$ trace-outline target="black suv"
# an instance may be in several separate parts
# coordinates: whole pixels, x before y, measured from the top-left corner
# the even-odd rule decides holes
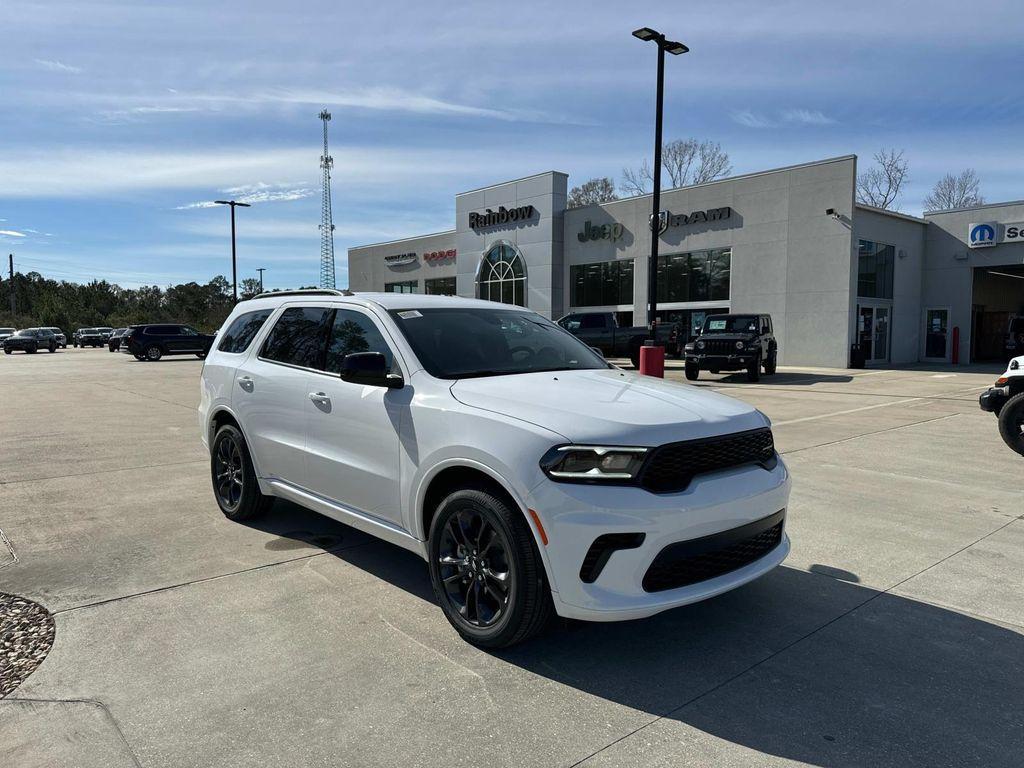
[[[74,347],[78,347],[85,348],[86,346],[97,347],[102,347],[105,343],[105,338],[101,328],[79,328],[73,335],[72,339]]]
[[[685,375],[688,380],[696,380],[701,369],[716,373],[723,371],[746,370],[748,381],[758,381],[762,366],[766,375],[775,374],[777,361],[777,343],[774,337],[771,318],[768,314],[724,314],[708,316],[696,339],[684,346]]]
[[[164,355],[194,354],[200,358],[205,358],[214,340],[214,336],[202,333],[187,325],[169,324],[153,324],[131,327],[121,338],[120,351],[134,355],[137,360],[157,361]]]

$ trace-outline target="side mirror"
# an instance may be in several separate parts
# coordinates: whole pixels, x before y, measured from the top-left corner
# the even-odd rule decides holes
[[[603,359],[604,359],[604,355],[601,349],[597,347],[591,345],[590,349],[596,354]]]
[[[349,382],[358,384],[391,388],[399,388],[404,386],[404,381],[400,375],[393,375],[389,373],[385,356],[379,352],[362,352],[347,354],[342,362],[341,379]]]

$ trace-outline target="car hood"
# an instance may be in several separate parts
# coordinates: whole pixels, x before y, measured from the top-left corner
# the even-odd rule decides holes
[[[767,417],[746,403],[705,389],[614,369],[562,371],[476,378],[459,380],[450,388],[454,397],[466,405],[501,414],[545,427],[575,442],[604,442],[623,445],[655,445],[758,428],[768,425]]]

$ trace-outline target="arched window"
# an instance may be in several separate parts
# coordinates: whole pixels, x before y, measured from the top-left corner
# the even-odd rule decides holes
[[[526,279],[523,259],[514,246],[506,242],[501,242],[492,246],[482,258],[478,275],[478,298],[526,307],[525,295]]]

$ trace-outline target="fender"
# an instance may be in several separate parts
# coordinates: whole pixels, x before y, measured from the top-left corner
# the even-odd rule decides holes
[[[237,429],[241,432],[247,446],[251,445],[247,437],[238,417],[228,405],[218,405],[209,414],[206,427],[209,441],[208,446],[208,452],[212,453],[214,433],[213,428],[217,416],[222,413],[227,413],[233,420]],[[264,476],[260,469],[258,459],[255,453],[249,448],[249,455],[255,469],[257,480],[261,487],[261,492],[266,495],[267,491],[262,481]]]

